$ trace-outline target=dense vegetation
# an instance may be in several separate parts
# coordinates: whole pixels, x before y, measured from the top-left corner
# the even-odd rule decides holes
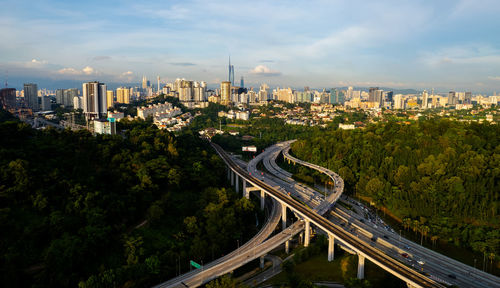
[[[205,142],[189,132],[176,137],[143,121],[120,123],[119,130],[126,129],[122,136],[94,136],[86,131],[57,131],[53,129],[37,130],[14,120],[5,111],[0,111],[0,228],[2,232],[0,239],[0,280],[3,287],[144,287],[159,283],[189,269],[189,260],[206,263],[235,248],[238,238],[241,244],[255,231],[255,205],[226,188],[221,188],[224,184],[225,170],[222,162]]]
[[[405,227],[421,234],[425,238],[435,241],[439,239],[453,242],[458,245],[467,246],[483,253],[492,260],[499,255],[500,243],[500,217],[499,213],[500,173],[500,125],[471,123],[443,120],[428,120],[404,124],[392,122],[369,125],[365,130],[332,130],[313,135],[292,145],[293,154],[302,159],[316,163],[338,172],[345,180],[347,191],[353,191],[360,197],[375,203],[378,207],[386,207],[393,215],[402,220]]]

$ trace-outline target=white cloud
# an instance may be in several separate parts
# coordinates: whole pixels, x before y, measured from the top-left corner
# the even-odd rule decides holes
[[[83,68],[82,71],[84,74],[89,75],[94,74],[94,69],[92,67],[88,66],[87,66]]]
[[[73,75],[77,75],[81,74],[80,71],[77,70],[73,68],[65,68],[58,70],[59,75],[60,74]]]
[[[128,72],[124,72],[120,75],[125,76],[129,76],[133,75],[133,72],[131,71],[126,71]]]
[[[87,66],[80,70],[79,70],[69,67],[58,70],[59,75],[60,74],[71,75],[90,75],[97,74],[97,70],[96,72],[92,67],[88,66]]]
[[[273,70],[272,70],[266,66],[262,65],[258,65],[253,69],[249,72],[252,74],[264,76],[277,76],[281,75],[281,72]]]
[[[500,81],[500,76],[488,76],[488,78],[489,80]]]

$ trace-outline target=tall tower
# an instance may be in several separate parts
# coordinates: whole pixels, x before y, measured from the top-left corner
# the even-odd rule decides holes
[[[101,118],[105,118],[107,115],[107,89],[105,84],[95,81],[93,82],[83,83],[82,96],[83,111],[87,119]]]
[[[37,84],[29,83],[28,84],[24,84],[24,92],[25,104],[26,102],[28,108],[30,108],[34,111],[38,111],[39,109],[38,95],[38,91]]]
[[[231,101],[231,83],[228,81],[223,81],[221,84],[221,104],[225,105],[229,105]]]
[[[240,88],[244,88],[244,79],[242,75],[241,77],[240,84]]]
[[[157,94],[159,94],[160,88],[160,76],[157,76]]]
[[[228,67],[229,71],[229,75],[228,80],[231,84],[231,86],[234,86],[234,67],[235,66],[231,65],[230,56],[229,57],[229,65]]]
[[[148,82],[146,77],[144,76],[143,75],[142,82],[142,88],[145,89],[148,87],[147,81]]]

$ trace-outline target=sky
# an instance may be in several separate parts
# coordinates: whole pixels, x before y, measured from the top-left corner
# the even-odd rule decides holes
[[[469,91],[484,93],[500,92],[500,0],[362,1],[324,0],[288,1],[203,1],[193,0],[171,1],[112,1],[0,0],[0,78],[4,83],[6,75],[13,83],[63,81],[81,82],[91,80],[113,83],[139,83],[144,74],[154,84],[158,75],[162,82],[170,82],[179,77],[216,85],[228,78],[228,58],[230,54],[237,82],[243,75],[246,86],[257,86],[263,83],[273,86],[300,88],[306,86],[321,88],[351,86],[364,87],[373,86],[403,88]]]

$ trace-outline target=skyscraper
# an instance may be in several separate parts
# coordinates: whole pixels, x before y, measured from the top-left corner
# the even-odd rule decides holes
[[[28,84],[24,84],[24,94],[25,102],[28,108],[32,109],[34,111],[38,111],[39,109],[38,95],[38,91],[37,84],[29,83]]]
[[[119,87],[121,88],[117,88],[116,93],[117,102],[120,103],[130,104],[130,99],[131,98],[130,93],[130,89],[125,87]]]
[[[113,107],[114,97],[114,95],[113,90],[107,90],[106,95],[106,103],[107,103],[106,107],[108,108]]]
[[[0,107],[7,110],[8,109],[15,109],[16,107],[16,89],[14,88],[2,88],[4,89],[0,89]]]
[[[429,104],[429,96],[426,90],[424,90],[422,94],[423,101],[422,103],[422,107],[423,109],[427,109]]]
[[[371,102],[376,102],[376,95],[375,91],[379,90],[379,88],[377,87],[370,87],[369,90],[369,94],[368,101]]]
[[[448,105],[455,105],[456,103],[456,93],[454,91],[450,91],[448,94]]]
[[[106,84],[95,81],[93,82],[83,83],[82,96],[82,100],[83,111],[87,119],[104,118],[107,116],[107,101],[106,97],[107,93]]]
[[[223,81],[221,84],[221,104],[225,105],[229,105],[231,97],[231,82],[227,81]]]
[[[142,89],[146,89],[149,85],[148,86],[148,81],[146,77],[147,76],[143,76],[142,81]]]
[[[244,88],[244,79],[242,75],[241,77],[240,84],[240,88]]]
[[[65,89],[63,95],[63,105],[66,107],[72,107],[74,106],[74,102],[73,99],[78,96],[78,89],[76,88],[72,88],[68,89]]]
[[[231,84],[231,86],[234,86],[234,67],[232,64],[231,66],[230,57],[229,55],[229,67],[228,65],[229,73],[228,80]]]

